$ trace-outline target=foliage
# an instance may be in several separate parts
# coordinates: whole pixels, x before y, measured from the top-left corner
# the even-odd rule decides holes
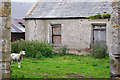
[[[36,54],[36,58],[38,59],[43,57],[41,52],[39,50]]]
[[[104,13],[102,16],[99,12],[97,15],[95,15],[87,17],[87,18],[94,19],[103,19],[110,18],[111,14],[107,13]]]
[[[29,41],[19,40],[15,42],[12,42],[11,44],[12,48],[11,46],[12,51],[10,52],[14,53],[18,53],[23,50],[26,51],[26,55],[24,56],[28,57],[37,58],[41,58],[42,56],[45,57],[52,57],[53,55],[53,51],[52,47],[49,43],[45,42],[40,41],[42,42],[36,41]]]
[[[12,74],[11,72],[11,77],[17,75],[17,78],[19,78],[23,77],[24,74],[24,78],[36,78],[34,79],[39,78],[37,79],[42,78],[82,78],[80,77],[87,78],[109,78],[109,57],[107,57],[103,59],[96,59],[90,56],[82,56],[70,55],[66,55],[62,56],[58,55],[57,56],[53,56],[53,58],[45,58],[44,60],[41,58],[39,59],[27,57],[23,58],[22,62],[21,63],[21,68],[18,68],[18,63],[14,63],[12,67],[11,65]]]
[[[61,54],[59,55],[66,55],[68,51],[68,46],[64,45],[65,46],[62,46],[59,53]]]
[[[18,39],[16,42],[12,42],[11,45],[11,51],[12,53],[16,53],[20,52],[20,48],[19,50],[20,45],[22,42],[22,40],[19,41]]]
[[[105,58],[107,54],[107,46],[105,45],[99,44],[101,43],[97,43],[92,45],[91,56],[95,57],[96,58]]]
[[[101,19],[102,18],[100,13],[98,13],[98,14],[93,16],[89,16],[88,18],[93,19]]]
[[[103,19],[110,18],[111,14],[107,13],[104,13],[102,16]]]

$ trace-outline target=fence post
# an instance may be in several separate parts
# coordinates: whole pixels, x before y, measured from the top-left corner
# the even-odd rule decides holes
[[[11,40],[11,0],[0,0],[0,80],[4,78],[10,78],[10,54],[11,44],[10,46]]]

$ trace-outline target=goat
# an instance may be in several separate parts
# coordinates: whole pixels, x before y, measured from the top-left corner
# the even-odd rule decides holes
[[[11,57],[10,60],[11,58],[11,63],[10,63],[12,66],[13,61],[17,61],[18,63],[18,68],[21,68],[20,64],[23,57],[24,54],[25,56],[25,51],[21,51],[19,54],[13,53],[9,56]]]

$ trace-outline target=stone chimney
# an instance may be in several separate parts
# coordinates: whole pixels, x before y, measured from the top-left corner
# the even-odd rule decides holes
[[[0,80],[4,78],[10,78],[10,52],[11,46],[10,48],[11,40],[11,1],[10,0],[6,0],[6,2],[3,1],[5,0],[0,0]]]
[[[115,77],[116,79],[116,77],[120,78],[120,2],[116,1],[115,3],[115,0],[112,4],[113,10],[111,16],[111,26],[110,26],[112,29],[112,33],[111,37],[112,39],[112,43],[110,55],[110,77]]]

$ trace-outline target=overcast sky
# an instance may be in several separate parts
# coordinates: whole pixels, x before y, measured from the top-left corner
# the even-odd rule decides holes
[[[24,18],[29,10],[30,10],[35,3],[31,2],[12,2],[11,5],[11,17],[14,18]]]
[[[24,18],[25,17],[27,13],[38,0],[10,0],[12,1],[11,6],[11,17],[14,18]]]
[[[38,0],[10,0],[13,2],[36,2]]]

